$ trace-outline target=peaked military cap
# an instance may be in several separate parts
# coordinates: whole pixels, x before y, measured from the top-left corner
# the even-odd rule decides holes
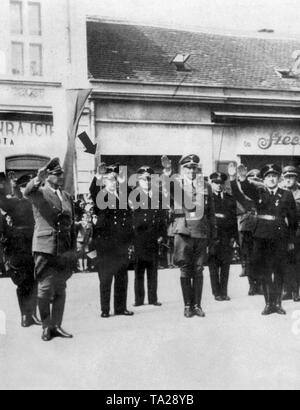
[[[117,176],[120,172],[120,166],[119,164],[115,164],[113,165],[107,166],[106,169],[106,174],[117,174]]]
[[[147,166],[142,166],[142,167],[138,169],[137,174],[140,176],[148,176],[148,177],[155,174],[154,170],[151,167]]]
[[[182,157],[179,163],[179,165],[184,166],[182,167],[186,167],[199,166],[200,164],[200,160],[199,156],[192,154],[191,155],[185,156]]]
[[[227,180],[228,178],[226,174],[220,172],[216,172],[212,174],[211,174],[210,178],[211,182],[217,183],[221,183],[224,184]]]
[[[247,175],[247,178],[260,179],[261,173],[261,171],[257,169],[253,169],[249,171]]]
[[[261,172],[261,176],[263,179],[270,174],[276,174],[280,176],[282,174],[282,170],[281,167],[275,164],[269,164],[262,168]]]
[[[59,175],[63,173],[64,173],[64,171],[62,167],[61,168],[60,160],[59,158],[55,158],[51,160],[46,166],[47,172],[48,170],[49,175]]]
[[[286,166],[283,170],[283,176],[285,177],[289,176],[293,176],[297,177],[299,174],[299,173],[298,169],[294,166]]]

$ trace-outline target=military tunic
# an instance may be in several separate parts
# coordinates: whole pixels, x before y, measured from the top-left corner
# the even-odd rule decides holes
[[[294,244],[296,239],[297,221],[296,203],[291,192],[278,188],[272,192],[266,188],[259,188],[250,183],[247,180],[241,183],[242,189],[246,195],[255,201],[258,214],[254,233],[253,271],[263,279],[263,284],[265,288],[265,294],[270,293],[274,303],[280,304],[282,293],[284,276],[288,257],[288,244]],[[266,298],[269,299],[268,294]]]
[[[137,195],[137,199],[140,206],[138,209],[133,209],[134,244],[136,260],[135,271],[135,289],[136,305],[144,305],[145,295],[144,281],[145,271],[147,271],[148,285],[148,294],[149,304],[154,304],[158,302],[157,290],[158,284],[158,268],[159,246],[158,242],[159,238],[166,238],[167,226],[167,211],[162,209],[162,201],[158,200],[158,205],[156,209],[152,209],[152,192],[145,192],[140,189],[140,194]]]
[[[37,298],[37,293],[36,284],[34,276],[34,262],[32,254],[32,242],[34,227],[34,221],[32,207],[31,203],[24,198],[20,198],[14,197],[8,198],[4,195],[0,196],[0,208],[6,212],[12,219],[12,226],[10,227],[4,224],[2,230],[5,240],[5,254],[7,261],[8,273],[16,286],[17,284],[17,295],[22,316],[31,317],[36,314]]]
[[[106,203],[111,204],[110,208],[102,210],[95,206],[95,212],[98,218],[97,224],[94,230],[94,241],[98,257],[97,265],[100,282],[100,300],[102,313],[108,315],[110,311],[111,290],[113,279],[115,279],[114,288],[114,306],[115,314],[121,314],[127,310],[128,273],[129,263],[129,248],[132,244],[133,240],[133,228],[132,211],[127,203],[127,209],[121,209],[118,196],[103,190],[102,194]],[[97,197],[101,189],[94,180],[91,186],[90,190],[93,201],[97,205]]]
[[[180,267],[181,273],[181,283],[185,306],[200,306],[202,299],[204,266],[207,261],[208,255],[208,249],[210,245],[216,238],[216,224],[215,213],[212,190],[210,186],[205,182],[198,188],[193,187],[193,182],[179,178],[173,177],[173,188],[169,189],[169,175],[163,176],[166,195],[168,195],[171,208],[173,212],[174,222],[175,247],[174,252],[175,263]],[[177,202],[177,198],[181,199],[180,203]]]
[[[216,297],[228,297],[228,284],[231,260],[232,260],[232,252],[231,239],[237,239],[238,235],[237,226],[237,211],[236,202],[232,196],[226,193],[220,193],[220,195],[215,194],[213,195],[217,228],[217,240],[215,244],[211,249],[209,261],[209,265],[213,295]]]
[[[72,271],[76,257],[75,217],[73,203],[71,196],[67,192],[60,191],[61,199],[55,191],[47,182],[44,186],[36,177],[27,186],[25,192],[25,196],[29,198],[33,206],[35,222],[35,227],[32,248],[35,260],[35,273],[38,283],[38,294],[40,311],[44,328],[53,327],[60,327],[62,323],[66,298],[66,293],[67,281],[72,275]],[[52,316],[50,310],[50,302],[53,303]]]

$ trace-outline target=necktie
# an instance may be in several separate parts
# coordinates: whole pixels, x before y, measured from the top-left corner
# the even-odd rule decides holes
[[[60,202],[62,202],[62,196],[60,190],[56,190],[55,192],[57,197],[59,198]]]

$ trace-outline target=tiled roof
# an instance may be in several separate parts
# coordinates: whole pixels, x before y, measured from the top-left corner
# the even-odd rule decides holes
[[[152,27],[94,21],[87,21],[88,43],[88,59],[89,71],[93,79],[122,80],[140,82],[177,83],[183,82],[190,84],[205,86],[284,90],[295,90],[300,91],[300,79],[283,79],[276,73],[275,68],[288,68],[292,63],[291,57],[293,52],[300,49],[300,41],[288,40],[243,37],[193,32]],[[192,55],[187,64],[191,67],[191,72],[178,72],[175,66],[169,62],[179,53]]]

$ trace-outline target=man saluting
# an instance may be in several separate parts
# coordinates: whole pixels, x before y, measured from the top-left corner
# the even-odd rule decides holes
[[[216,239],[216,226],[215,211],[212,190],[210,186],[205,182],[201,171],[200,162],[200,158],[196,155],[182,156],[179,164],[181,169],[180,175],[173,175],[172,164],[166,155],[162,159],[162,163],[164,170],[163,178],[165,195],[169,197],[170,206],[173,212],[175,221],[174,225],[175,241],[175,259],[181,270],[181,284],[185,308],[184,314],[187,319],[196,316],[204,319],[205,314],[202,308],[203,277],[204,265],[207,260],[209,247]]]
[[[76,241],[75,237],[73,201],[69,194],[63,191],[64,172],[57,157],[38,172],[38,176],[26,185],[25,196],[32,202],[35,221],[35,228],[33,240],[33,250],[35,262],[35,273],[38,283],[38,301],[43,327],[42,341],[49,341],[54,337],[73,338],[61,328],[66,298],[66,284],[72,273],[72,268],[74,261]]]
[[[281,168],[275,164],[266,165],[261,171],[261,176],[264,182],[264,187],[258,187],[250,183],[247,179],[247,170],[244,166],[240,166],[238,170],[234,164],[230,164],[229,173],[231,180],[236,180],[237,173],[241,183],[241,187],[244,193],[255,202],[257,210],[257,222],[254,232],[254,250],[253,254],[254,272],[258,273],[262,278],[266,306],[262,314],[267,315],[274,313],[285,315],[286,313],[282,306],[282,296],[284,276],[288,253],[294,250],[297,224],[296,204],[292,193],[279,187],[279,183],[281,174]]]

